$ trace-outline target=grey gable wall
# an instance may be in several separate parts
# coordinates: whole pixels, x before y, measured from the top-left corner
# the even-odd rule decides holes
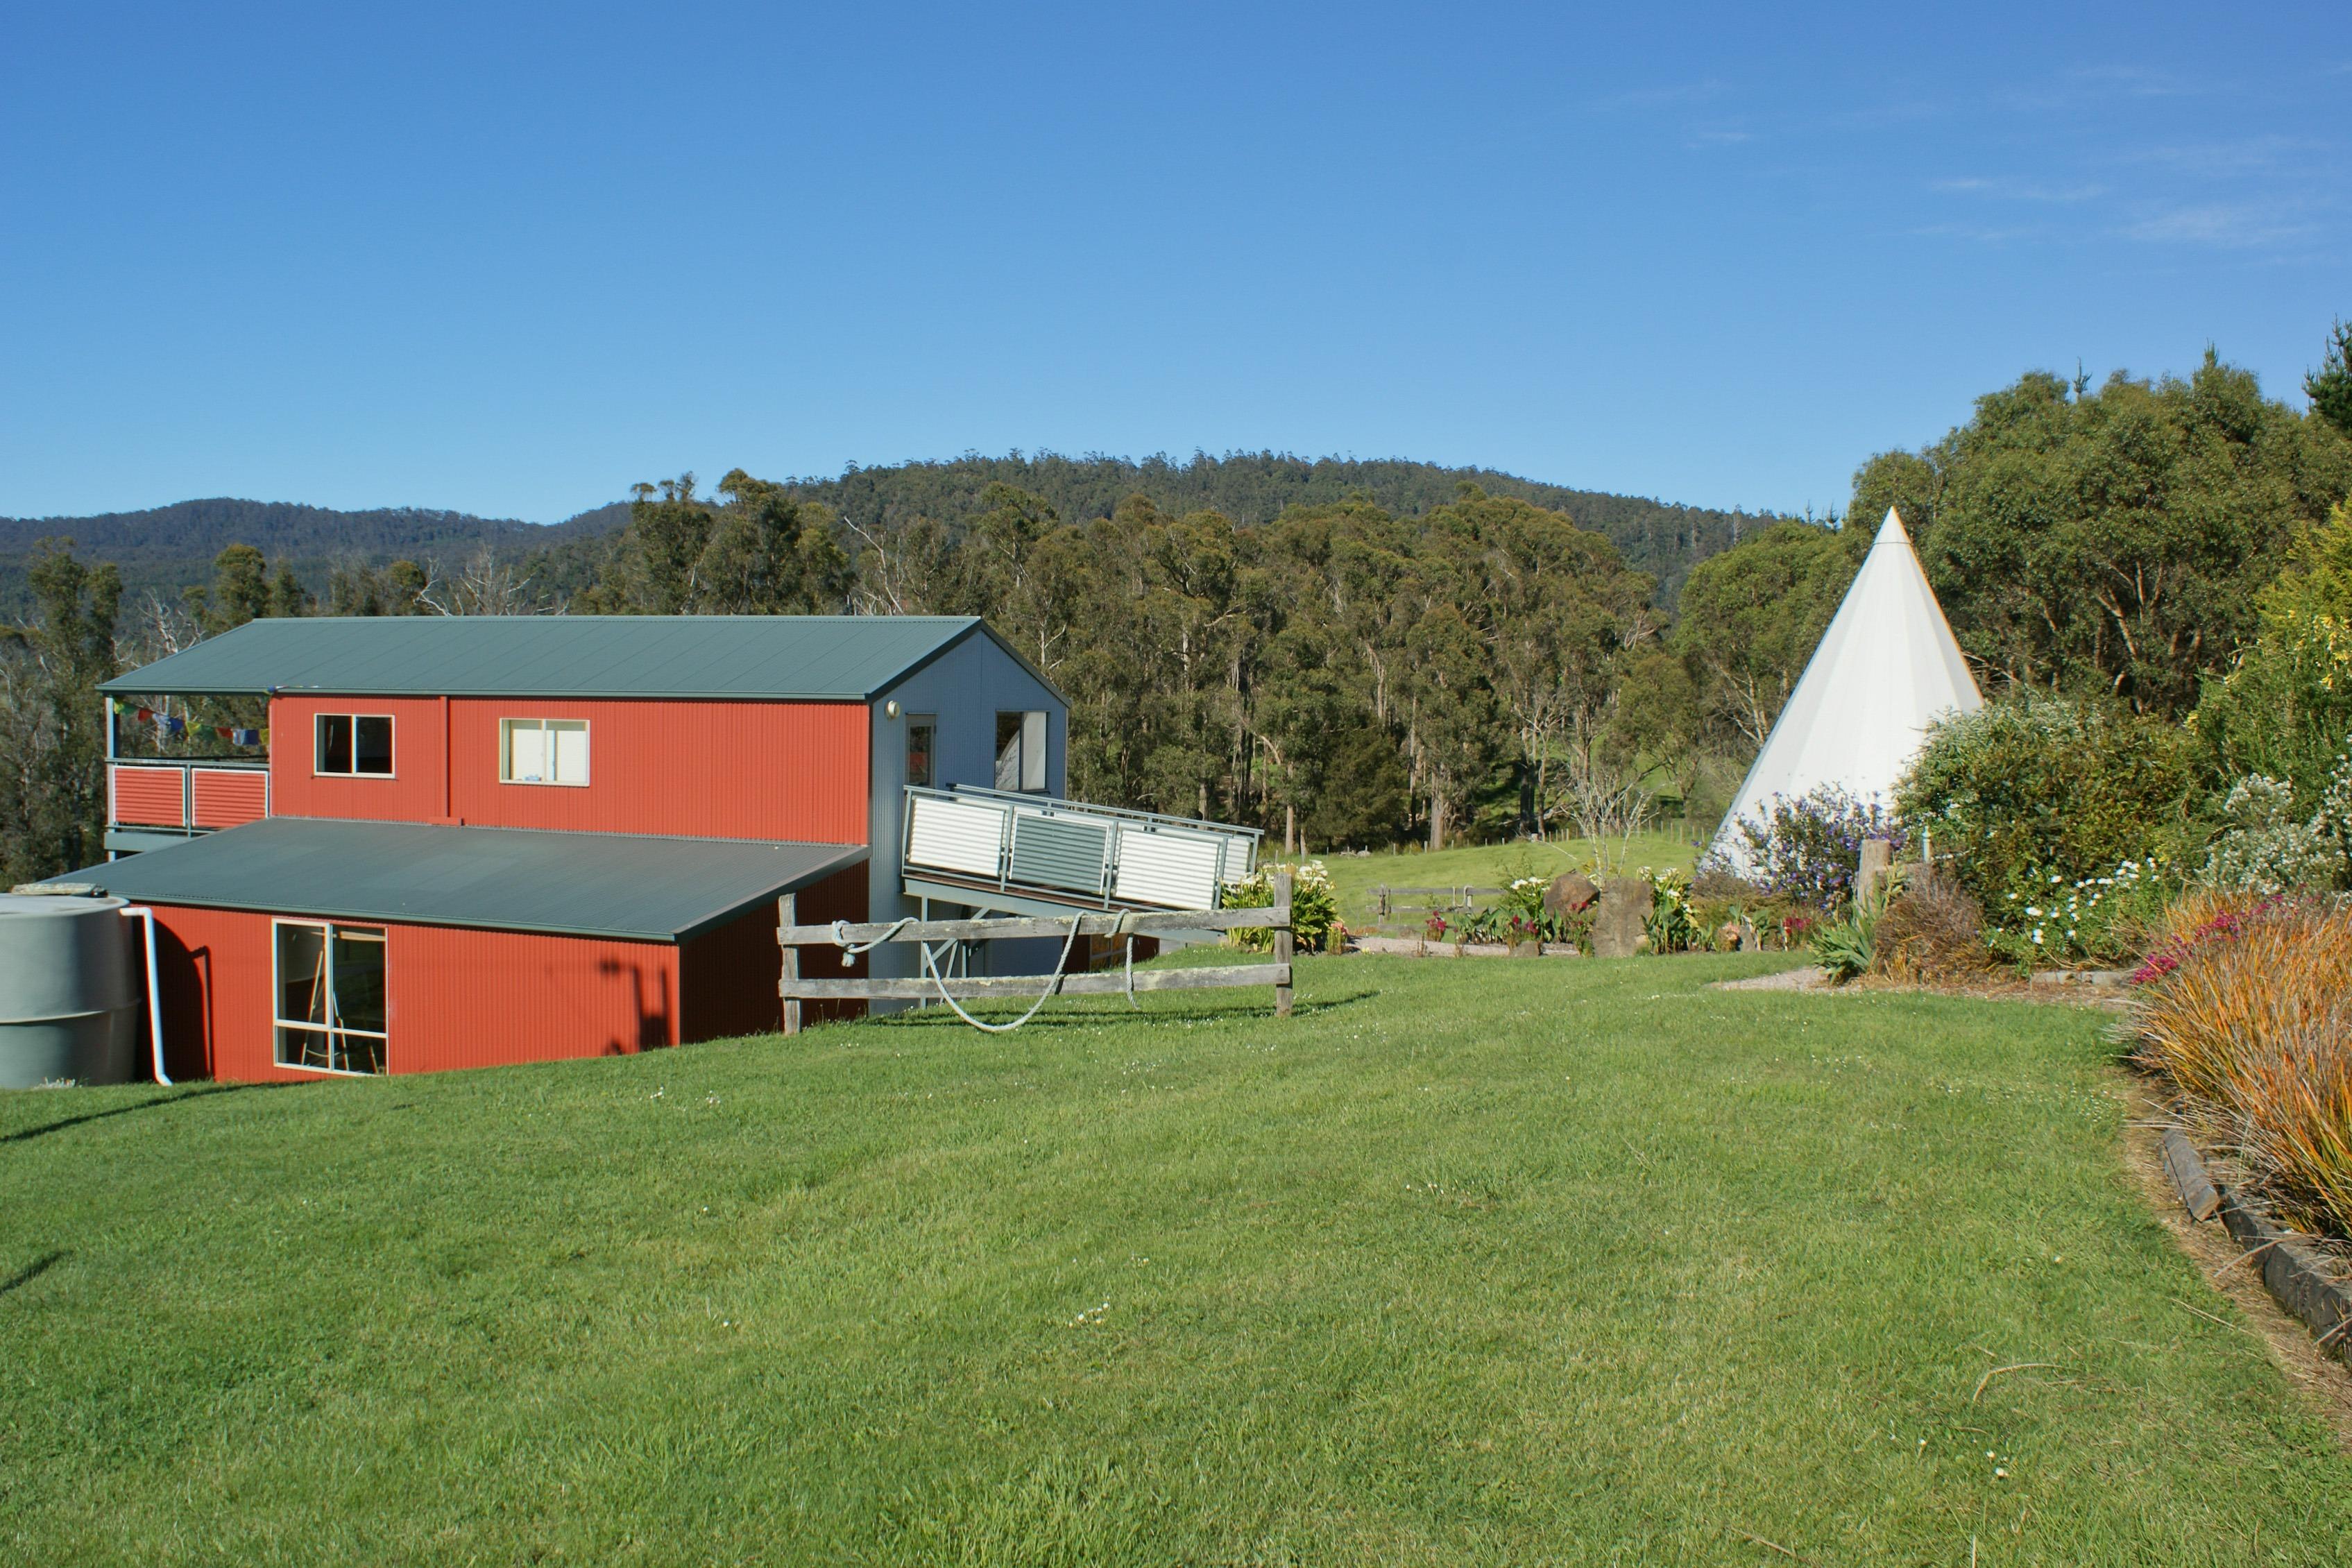
[[[1046,794],[1057,797],[1065,793],[1068,714],[1064,701],[984,632],[976,631],[874,700],[870,710],[869,818],[874,835],[868,868],[870,920],[885,921],[917,915],[920,906],[902,895],[901,862],[907,722],[910,715],[931,713],[937,718],[935,776],[937,784],[993,787],[996,713],[1044,710],[1048,714]],[[1049,973],[1059,955],[1059,944],[1044,941],[991,943],[986,967],[997,974]],[[919,973],[916,949],[910,943],[887,943],[869,954],[870,973],[878,977],[908,977]],[[895,699],[902,708],[898,719],[886,718],[886,704]]]

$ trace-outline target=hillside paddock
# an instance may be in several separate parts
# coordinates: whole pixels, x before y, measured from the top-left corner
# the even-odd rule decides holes
[[[1454,965],[1356,957],[1302,963],[1298,1016],[1278,1023],[1259,993],[1061,1005],[1020,1034],[988,1038],[931,1016],[582,1063],[287,1088],[40,1091],[0,1096],[0,1560],[40,1563],[2335,1563],[2352,1531],[2352,1458],[2163,1226],[2124,1161],[2125,1085],[2099,1014],[1942,997],[1709,991],[1773,958]]]

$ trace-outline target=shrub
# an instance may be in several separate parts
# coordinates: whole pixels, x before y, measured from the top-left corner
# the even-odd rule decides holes
[[[1981,974],[1991,966],[1991,954],[1984,941],[1982,911],[1974,898],[1947,877],[1918,877],[1891,901],[1873,934],[1873,971],[1906,984],[1960,982]]]
[[[2304,799],[2315,799],[2340,762],[2344,737],[2352,727],[2352,508],[2339,502],[2323,525],[2306,530],[2296,541],[2284,571],[2260,595],[2260,627],[2225,677],[2207,679],[2189,725],[2211,777],[2222,783],[2255,773],[2292,784]]]
[[[2167,862],[2152,854],[2144,859],[2124,861],[2104,874],[2068,880],[2062,873],[2028,867],[2021,881],[1988,913],[1983,934],[1989,950],[2021,966],[2126,961],[2144,950],[2179,889],[2179,880]]]
[[[1337,898],[1327,868],[1318,859],[1292,865],[1262,863],[1250,876],[1226,886],[1222,901],[1225,908],[1263,908],[1274,905],[1274,879],[1277,871],[1289,870],[1293,873],[1292,927],[1297,946],[1308,952],[1328,952],[1345,930],[1339,921]],[[1228,933],[1231,942],[1247,951],[1265,951],[1272,948],[1274,933],[1265,928],[1246,928]]]
[[[1823,785],[1795,797],[1773,795],[1759,815],[1738,819],[1735,826],[1747,849],[1748,881],[1771,894],[1788,897],[1823,911],[1833,910],[1849,898],[1858,871],[1861,846],[1869,837],[1891,837],[1900,850],[1904,836],[1876,802],[1864,803],[1840,786]],[[1710,855],[1700,866],[1701,882],[1711,889],[1733,876],[1728,867]]]
[[[2002,927],[2008,906],[2040,901],[2049,889],[2095,882],[2126,862],[2179,859],[2188,826],[2194,772],[2188,742],[2179,729],[2149,719],[2036,693],[2019,693],[1931,725],[1926,745],[1896,790],[1896,815],[1908,829],[1929,836],[1937,862]]]
[[[2224,1141],[2236,1146],[2265,1194],[2298,1225],[2352,1237],[2352,911],[2340,903],[2307,898],[2255,900],[2206,892],[2183,900],[2168,936],[2139,970],[2133,1007],[2139,1035],[2138,1060],[2165,1078]]]
[[[2218,889],[2272,895],[2297,889],[2327,889],[2344,886],[2352,868],[2352,756],[2339,754],[2319,794],[2317,807],[2307,819],[2297,820],[2293,782],[2256,773],[2241,780],[2227,795],[2221,811],[2229,825],[2213,841],[2201,879]]]

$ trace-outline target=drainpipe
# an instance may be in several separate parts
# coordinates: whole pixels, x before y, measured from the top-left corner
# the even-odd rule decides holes
[[[127,918],[142,918],[144,922],[145,982],[148,1004],[153,1079],[161,1086],[173,1086],[165,1068],[158,971],[155,912],[149,907],[127,906],[119,912]]]

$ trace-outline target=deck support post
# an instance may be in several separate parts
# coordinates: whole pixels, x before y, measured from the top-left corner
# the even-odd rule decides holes
[[[1291,924],[1293,891],[1293,873],[1286,869],[1276,871],[1274,879],[1274,897],[1280,919],[1274,934],[1274,953],[1279,977],[1276,988],[1276,1016],[1288,1017],[1293,1012],[1293,991],[1291,970],[1294,955],[1294,934]]]

